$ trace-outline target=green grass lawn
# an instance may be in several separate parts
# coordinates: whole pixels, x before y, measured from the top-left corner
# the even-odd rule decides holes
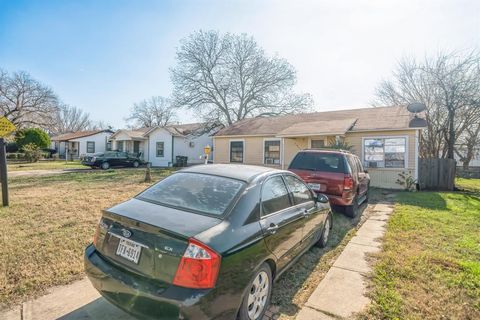
[[[67,161],[45,160],[41,160],[41,161],[34,163],[20,162],[22,163],[10,163],[6,166],[8,171],[15,171],[38,170],[49,170],[62,169],[60,170],[67,169],[84,169],[88,168],[80,163],[80,161],[71,161],[65,162]]]
[[[458,179],[457,188],[468,190],[470,192],[434,192],[400,193],[394,214],[389,221],[384,241],[384,250],[378,256],[372,279],[371,296],[373,303],[366,314],[361,316],[368,319],[480,319],[480,179]]]
[[[476,193],[480,193],[480,179],[464,178],[457,178],[455,182],[456,187],[459,189]]]
[[[51,286],[65,284],[84,276],[83,263],[83,251],[87,244],[91,242],[97,224],[103,209],[130,198],[150,185],[143,182],[145,171],[141,169],[135,170],[102,170],[37,177],[10,178],[10,207],[6,208],[0,207],[0,309],[42,293]],[[170,174],[170,170],[152,169],[152,180],[156,181]]]

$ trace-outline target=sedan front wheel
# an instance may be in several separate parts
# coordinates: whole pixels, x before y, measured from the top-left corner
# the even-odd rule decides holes
[[[253,278],[250,282],[239,312],[239,320],[255,320],[262,319],[269,304],[272,290],[272,275],[270,267],[265,262],[256,272]]]
[[[106,170],[110,168],[110,166],[108,162],[104,162],[101,164],[101,168],[104,170]]]

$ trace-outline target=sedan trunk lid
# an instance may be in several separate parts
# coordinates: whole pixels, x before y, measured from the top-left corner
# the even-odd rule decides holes
[[[172,283],[179,263],[188,245],[189,238],[214,226],[222,221],[221,219],[175,209],[137,199],[132,199],[104,211],[100,224],[96,242],[96,248],[100,254],[110,261],[137,274],[166,282]]]

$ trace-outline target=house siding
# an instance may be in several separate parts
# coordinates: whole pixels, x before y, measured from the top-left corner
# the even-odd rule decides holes
[[[199,164],[204,163],[204,159],[200,157],[204,154],[204,147],[208,144],[211,148],[213,144],[212,137],[205,133],[204,135],[192,137],[184,138],[186,137],[174,137],[174,150],[175,156],[188,156],[188,164]],[[212,159],[213,154],[211,152],[209,160],[213,160]],[[192,141],[193,143],[193,147],[189,146]]]
[[[363,152],[362,144],[364,138],[375,137],[407,137],[407,155],[406,168],[368,168],[371,179],[371,186],[396,189],[401,188],[396,182],[398,178],[398,174],[404,171],[408,172],[415,177],[416,159],[418,156],[416,149],[416,130],[402,130],[392,131],[356,132],[349,132],[344,136],[345,142],[353,146],[353,152],[363,161]],[[222,137],[214,137],[215,154],[214,163],[229,163],[229,142],[236,140],[244,140],[244,164],[263,165],[263,144],[265,139],[272,138],[276,136],[264,136],[246,137],[242,136]],[[282,167],[286,169],[298,151],[309,148],[311,138],[317,139],[320,137],[304,137],[302,138],[283,138],[281,145],[284,162]],[[326,142],[331,143],[335,142],[335,136],[324,137]]]
[[[102,132],[97,134],[80,138],[68,140],[71,142],[77,142],[78,144],[78,154],[80,157],[86,155],[91,155],[95,153],[101,152],[105,152],[106,150],[106,145],[107,141],[111,135],[111,133],[107,132]],[[94,153],[87,153],[87,142],[91,141],[95,143],[95,149]],[[63,145],[63,153],[65,152],[64,147]]]

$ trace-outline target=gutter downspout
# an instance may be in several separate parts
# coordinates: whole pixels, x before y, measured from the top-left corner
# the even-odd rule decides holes
[[[416,130],[415,133],[415,171],[414,178],[417,182],[417,184],[419,183],[418,178],[419,172],[419,130]]]
[[[171,165],[173,168],[174,152],[174,135],[172,135],[172,144],[171,159]]]
[[[284,159],[284,155],[285,151],[284,146],[285,146],[284,141],[285,138],[282,137],[281,140],[281,167],[283,171],[285,166]]]

